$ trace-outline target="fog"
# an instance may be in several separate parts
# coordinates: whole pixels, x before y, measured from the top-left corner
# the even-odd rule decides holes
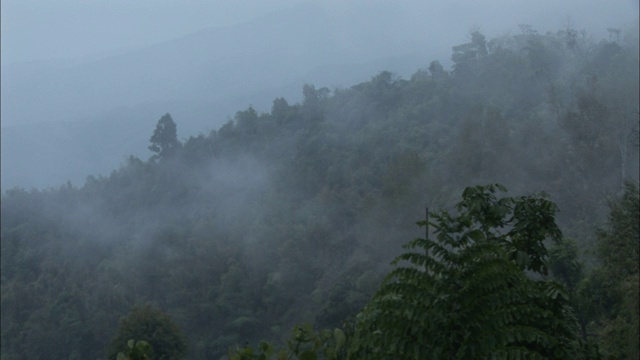
[[[356,0],[348,1],[329,0],[325,1],[277,0],[266,2],[258,0],[233,1],[229,0],[214,1],[192,0],[188,2],[140,0],[134,2],[125,0],[104,1],[62,0],[54,2],[39,0],[9,0],[2,3],[2,62],[6,65],[13,62],[92,58],[129,50],[183,36],[206,28],[231,26],[302,4],[312,4],[336,16],[362,16],[383,19],[396,16],[403,21],[394,24],[412,32],[424,29],[438,33],[438,36],[428,35],[431,41],[424,46],[448,46],[447,41],[443,43],[442,36],[460,37],[469,26],[481,26],[484,31],[491,33],[513,29],[520,23],[533,24],[541,28],[557,28],[570,16],[576,24],[600,35],[605,29],[622,21],[633,21],[638,12],[638,2],[634,0],[594,1],[523,1],[493,0],[480,3],[472,0],[434,1],[425,2],[412,0],[400,2],[375,0],[371,1]],[[420,28],[410,28],[420,23]],[[305,19],[298,19],[302,25]]]
[[[560,322],[568,313],[567,331],[583,338],[557,345],[583,344],[606,357],[623,341],[610,341],[627,326],[616,321],[625,314],[608,311],[636,301],[613,294],[611,284],[637,281],[637,231],[625,217],[637,216],[637,184],[640,177],[638,1],[261,1],[2,1],[2,69],[1,334],[0,358],[115,359],[130,338],[155,341],[148,332],[129,336],[117,323],[137,304],[149,303],[172,318],[185,337],[187,359],[223,359],[241,344],[256,345],[263,339],[284,345],[294,324],[309,323],[317,328],[357,330],[373,297],[398,254],[410,250],[399,268],[439,278],[437,264],[451,264],[465,273],[446,275],[447,288],[477,304],[463,306],[427,289],[411,291],[424,299],[397,310],[416,330],[398,332],[408,346],[444,333],[440,315],[457,315],[455,328],[473,318],[491,319],[505,307],[502,300],[466,290],[481,285],[492,295],[498,279],[519,304],[534,291],[562,302],[547,302],[554,316],[530,316],[529,310],[510,315],[520,328],[551,330],[554,345]],[[541,287],[513,285],[516,279],[563,282],[569,295],[551,295]],[[426,318],[415,312],[439,299],[453,305]],[[519,337],[492,342],[548,352],[544,343],[524,343]],[[523,270],[536,259],[548,259],[549,276]],[[499,327],[471,324],[475,335],[460,338],[484,339]],[[423,218],[428,207],[425,245],[402,247],[426,232],[415,224]],[[620,219],[619,234],[604,235],[608,217]],[[491,310],[486,316],[458,312],[459,308]],[[563,233],[563,245],[554,246],[556,223]],[[509,192],[494,192],[487,184],[503,184]],[[349,333],[347,353],[359,344]],[[611,258],[620,269],[613,273],[606,260]],[[364,326],[366,334],[388,334]],[[628,199],[609,209],[622,193]],[[169,347],[177,349],[182,341],[174,337]],[[616,249],[603,257],[604,244]],[[437,322],[424,327],[414,320]],[[576,293],[596,296],[571,299]],[[426,280],[428,289],[441,287]]]
[[[529,24],[541,31],[553,31],[572,26],[598,39],[606,37],[608,27],[623,27],[638,19],[638,2],[629,0],[611,1],[403,1],[219,1],[55,1],[2,1],[2,188],[54,186],[69,181],[80,186],[88,174],[107,174],[131,154],[145,158],[149,155],[146,146],[154,124],[161,114],[170,112],[179,124],[179,137],[184,138],[218,128],[238,111],[251,105],[260,112],[268,111],[273,98],[284,97],[291,103],[300,101],[302,84],[310,83],[320,87],[345,88],[366,80],[379,71],[388,70],[405,78],[437,59],[448,68],[452,45],[467,42],[471,30],[478,29],[489,38],[519,31],[518,24]]]

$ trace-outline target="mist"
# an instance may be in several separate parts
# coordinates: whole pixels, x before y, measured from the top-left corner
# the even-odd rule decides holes
[[[291,341],[290,329],[306,322],[338,340],[339,328],[348,343],[372,306],[396,255],[416,250],[397,265],[404,266],[434,250],[405,247],[410,240],[449,241],[445,246],[490,245],[489,263],[509,269],[507,291],[535,290],[531,296],[514,292],[515,299],[539,297],[555,316],[526,316],[526,327],[557,335],[545,321],[567,321],[567,350],[579,345],[602,356],[637,351],[627,334],[637,328],[620,319],[638,319],[623,304],[634,303],[637,256],[637,228],[634,221],[640,166],[638,117],[640,93],[638,1],[348,1],[54,1],[2,1],[2,212],[1,358],[116,359],[131,339],[150,341],[156,349],[177,351],[176,359],[224,359],[265,339],[278,346]],[[539,235],[511,233],[508,207],[531,200],[532,206],[545,205],[543,225],[537,214],[520,218],[535,229],[556,230],[533,249],[550,271],[531,274],[519,243]],[[141,305],[152,307],[175,336],[166,347],[153,334],[128,332]],[[536,287],[513,287],[511,280],[548,282],[567,295],[550,298]],[[472,285],[497,284],[466,270]],[[412,305],[397,312],[411,316],[430,307]],[[483,193],[465,206],[455,206],[475,191]],[[431,219],[445,219],[421,228],[426,208]],[[450,315],[442,311],[434,316],[414,316],[417,322]],[[548,344],[507,342],[536,350]],[[467,210],[477,214],[457,221],[451,219]],[[479,303],[482,307],[501,312],[501,305]],[[426,262],[413,269],[430,276]],[[479,267],[485,258],[468,256]],[[486,272],[493,279],[502,280],[501,273]],[[484,335],[492,326],[475,326]],[[453,276],[451,290],[460,285]],[[511,202],[491,198],[513,197]]]
[[[240,3],[195,1],[185,4],[176,2],[124,1],[103,2],[63,1],[53,3],[30,0],[2,3],[2,188],[56,186],[68,181],[80,186],[88,174],[107,174],[131,155],[145,157],[147,135],[159,114],[170,112],[179,120],[182,138],[216,129],[241,109],[251,105],[259,112],[268,111],[273,98],[283,97],[293,103],[300,100],[302,84],[308,83],[332,89],[349,87],[384,69],[406,78],[436,59],[449,68],[451,45],[466,42],[472,29],[480,29],[488,38],[518,32],[520,24],[530,24],[535,29],[561,29],[570,26],[583,30],[596,39],[607,37],[606,28],[630,25],[638,16],[637,1],[600,2],[528,2],[496,1],[480,4],[470,1],[404,2],[400,5],[389,1],[270,2],[248,1]]]

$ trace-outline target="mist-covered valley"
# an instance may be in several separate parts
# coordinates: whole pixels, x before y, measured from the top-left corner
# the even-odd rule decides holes
[[[638,358],[638,246],[639,116],[638,21],[613,25],[599,36],[566,23],[553,29],[514,23],[512,32],[490,35],[461,23],[464,36],[432,49],[402,31],[386,36],[402,12],[379,18],[360,17],[348,24],[313,6],[302,6],[226,27],[204,30],[171,41],[48,69],[39,64],[3,64],[1,247],[1,359],[119,359],[152,354],[151,358],[188,359],[258,358],[262,340],[289,348],[286,358],[452,358],[427,339],[449,339],[461,358],[484,358],[481,354],[519,358]],[[491,264],[504,260],[510,294],[501,306],[470,295],[492,320],[510,310],[513,339],[498,334],[504,324],[481,327],[481,336],[461,336],[442,322],[450,313],[434,312],[423,302],[442,287],[429,288],[398,308],[403,320],[384,321],[389,288],[380,287],[407,241],[430,235],[415,223],[425,219],[425,206],[434,216],[430,227],[435,242],[450,230],[460,242],[483,243],[479,236],[516,243],[540,235],[545,246],[504,253],[506,258],[478,252],[474,260],[451,267],[474,269],[487,255]],[[498,183],[505,186],[514,203],[492,200],[491,190],[471,186]],[[471,274],[469,284],[486,283],[490,293],[501,294],[502,288],[479,272]],[[299,332],[290,337],[292,327],[302,323],[333,330],[327,335]],[[451,270],[451,288],[467,295],[466,278]],[[545,223],[541,212],[527,218],[531,208],[545,207],[548,198],[554,224]],[[469,316],[451,320],[465,331],[478,331]],[[527,221],[523,239],[512,219]],[[487,191],[466,204],[471,189]],[[497,214],[508,217],[500,227],[491,221]],[[441,303],[464,302],[449,293]],[[138,340],[151,342],[151,350],[134,346]],[[421,259],[420,274],[430,274],[428,263]],[[555,292],[533,290],[550,283]],[[544,271],[531,264],[540,255]],[[543,191],[548,197],[526,197]],[[538,308],[514,311],[534,303]]]

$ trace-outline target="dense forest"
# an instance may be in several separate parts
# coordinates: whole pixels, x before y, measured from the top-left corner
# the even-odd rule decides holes
[[[236,348],[238,359],[277,356],[273,346],[292,345],[291,354],[303,359],[327,358],[486,358],[565,358],[569,354],[584,358],[638,359],[639,208],[639,57],[637,29],[611,31],[610,39],[597,40],[572,28],[542,34],[523,24],[520,32],[489,40],[475,30],[467,42],[453,47],[451,70],[429,60],[407,80],[385,71],[347,89],[331,89],[305,85],[301,104],[275,99],[270,113],[258,113],[251,107],[239,112],[223,126],[206,134],[177,139],[178,120],[165,113],[150,132],[148,160],[133,157],[108,176],[89,176],[81,188],[69,184],[43,190],[15,188],[3,192],[1,204],[1,359],[99,359],[144,358],[149,353],[158,359],[220,359]],[[506,313],[504,323],[483,329],[489,308]],[[496,335],[504,324],[520,326],[510,339]],[[136,324],[146,325],[147,333],[136,330]],[[425,222],[425,206],[434,214]]]

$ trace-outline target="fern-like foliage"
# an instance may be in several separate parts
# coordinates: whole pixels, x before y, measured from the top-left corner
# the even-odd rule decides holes
[[[555,223],[556,205],[543,194],[529,196],[496,198],[496,191],[507,191],[500,185],[470,187],[464,191],[455,216],[444,211],[433,215],[429,225],[435,229],[433,238],[418,238],[405,245],[406,251],[393,262],[397,267],[389,275],[374,298],[358,317],[355,332],[350,344],[350,359],[550,359],[587,358],[577,336],[577,323],[564,286],[554,281],[544,280],[547,273],[545,240],[559,241],[563,235]],[[427,225],[423,220],[419,225]]]

